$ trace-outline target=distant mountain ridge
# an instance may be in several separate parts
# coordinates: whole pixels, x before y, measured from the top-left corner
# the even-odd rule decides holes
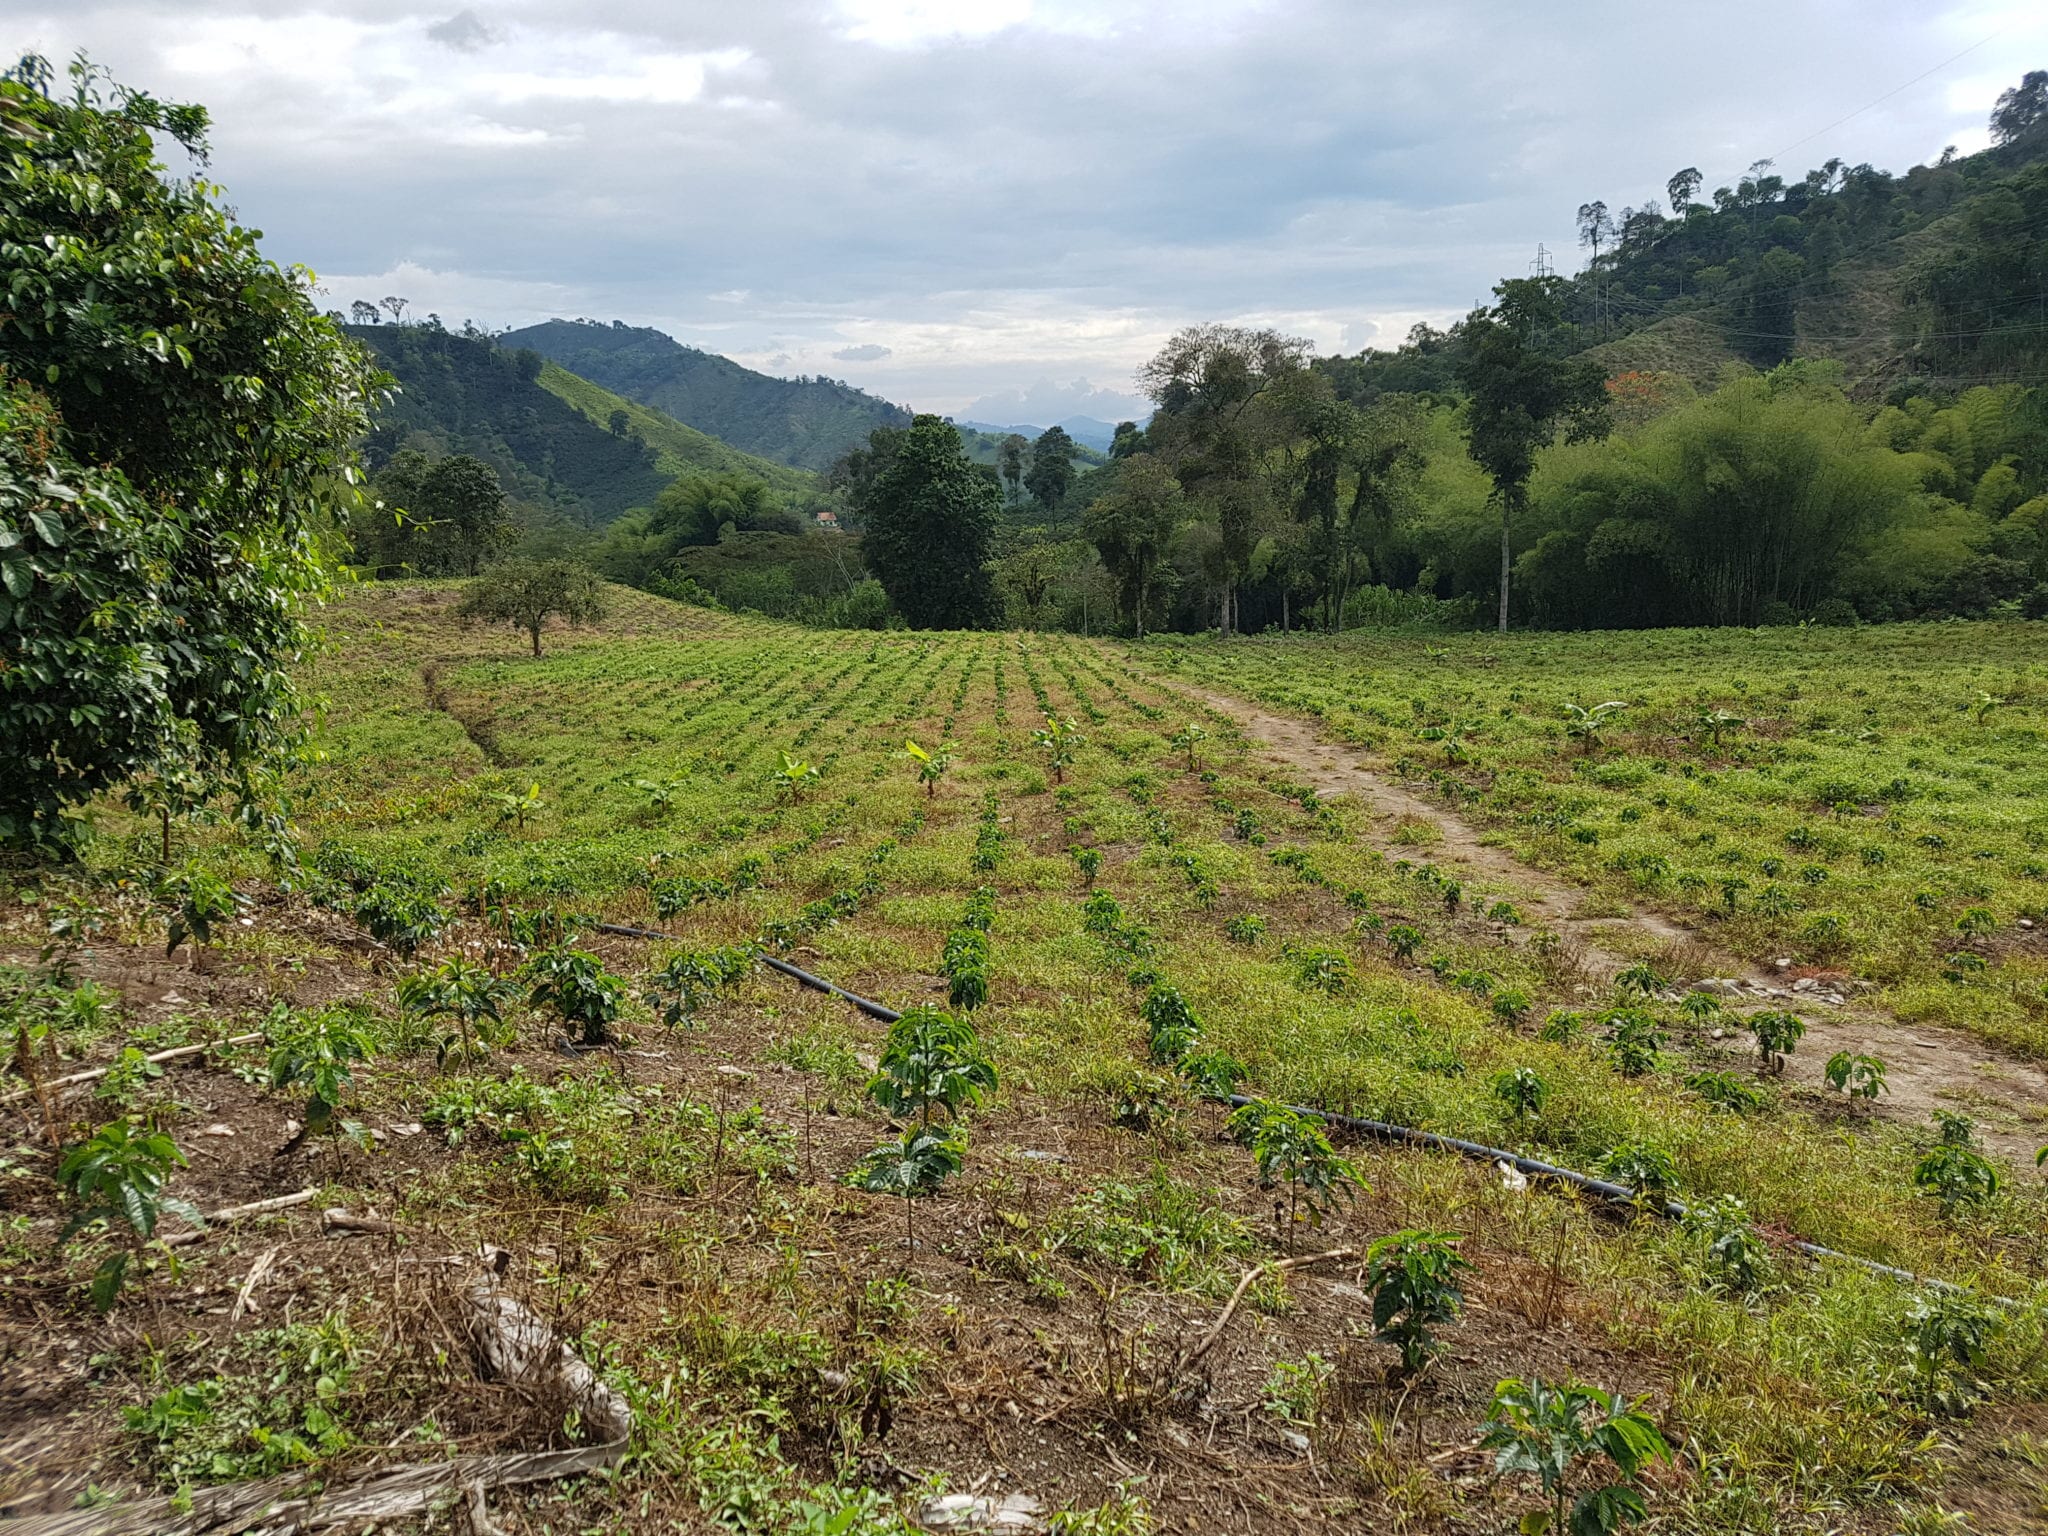
[[[1004,425],[959,419],[955,425],[999,436],[1017,434],[1034,439],[1054,425],[1061,427],[1073,440],[1100,453],[1108,453],[1115,436],[1115,424],[1084,415],[1073,415],[1044,425],[1024,424]]]
[[[684,345],[661,331],[613,322],[556,319],[504,334],[497,339],[505,349],[530,348],[570,372],[743,451],[776,464],[823,472],[880,426],[907,427],[912,419],[910,411],[854,387],[825,379],[782,379],[759,373],[722,356]]]

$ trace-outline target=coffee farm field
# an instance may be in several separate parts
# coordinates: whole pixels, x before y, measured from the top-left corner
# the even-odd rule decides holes
[[[1902,1018],[1951,1024],[2037,1057],[2048,1056],[2048,639],[2039,625],[1945,625],[1850,630],[1794,629],[1322,642],[1152,645],[1146,659],[1156,674],[1267,702],[1307,717],[1532,862],[1625,903],[1647,902],[1691,918],[1740,955],[1842,970],[1882,986],[1881,1003]]]
[[[2048,1211],[2032,1152],[2048,1138],[2043,954],[2047,679],[2031,629],[1137,645],[1020,634],[822,634],[615,593],[602,624],[525,639],[457,625],[453,587],[362,587],[330,610],[319,759],[297,779],[303,867],[282,869],[243,828],[105,817],[84,870],[10,876],[0,991],[13,1067],[0,1126],[0,1508],[0,1531],[245,1529],[276,1499],[357,1517],[373,1491],[394,1524],[516,1531],[896,1531],[1001,1527],[1083,1532],[1356,1530],[2017,1531],[2048,1509]],[[1491,1161],[1370,1138],[1287,1105],[1423,1128],[1600,1175],[1635,1192],[1619,1203]],[[901,1013],[891,1024],[765,964],[779,959]]]

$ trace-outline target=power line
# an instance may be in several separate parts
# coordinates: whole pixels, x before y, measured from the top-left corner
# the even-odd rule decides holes
[[[1773,161],[1799,147],[1862,115],[1943,70],[2003,35],[2009,28],[2000,28],[1971,45],[1865,105],[1787,146],[1770,157]]]

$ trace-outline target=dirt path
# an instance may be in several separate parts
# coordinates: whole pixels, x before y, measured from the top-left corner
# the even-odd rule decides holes
[[[1389,853],[1413,854],[1390,841],[1400,822],[1427,822],[1441,835],[1422,855],[1468,883],[1509,887],[1532,928],[1549,928],[1576,943],[1585,969],[1605,980],[1634,961],[1644,939],[1708,962],[1710,969],[1684,983],[1706,983],[1730,1002],[1790,1007],[1807,1023],[1807,1033],[1787,1063],[1786,1082],[1825,1094],[1824,1063],[1839,1050],[1869,1054],[1886,1062],[1889,1092],[1878,1104],[1879,1116],[1923,1128],[1937,1106],[1972,1114],[1984,1145],[2030,1172],[2037,1148],[2048,1141],[2048,1069],[1943,1027],[1909,1025],[1828,989],[1825,983],[1797,991],[1784,978],[1726,954],[1706,933],[1660,913],[1636,909],[1616,917],[1603,897],[1600,913],[1588,914],[1589,893],[1569,881],[1520,861],[1454,812],[1385,778],[1358,760],[1356,750],[1322,738],[1311,724],[1221,693],[1177,682],[1170,686],[1232,719],[1265,762],[1286,768],[1325,796],[1350,795],[1383,822],[1376,840]],[[1707,1050],[1727,1055],[1730,1065],[1748,1056],[1748,1036],[1734,1032]]]

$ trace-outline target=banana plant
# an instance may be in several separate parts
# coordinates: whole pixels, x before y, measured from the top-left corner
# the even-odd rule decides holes
[[[1629,707],[1625,701],[1608,701],[1589,707],[1567,702],[1563,707],[1566,735],[1580,742],[1584,754],[1590,756],[1599,744],[1605,731],[1617,715]]]
[[[945,742],[929,752],[913,740],[906,739],[902,754],[913,763],[918,781],[924,786],[928,798],[934,797],[939,783],[951,769],[956,753],[954,743]]]
[[[1192,773],[1200,770],[1199,756],[1201,744],[1208,739],[1209,732],[1198,723],[1189,722],[1170,738],[1170,745],[1176,750],[1186,753],[1187,771]]]
[[[1076,751],[1085,739],[1071,719],[1064,721],[1048,713],[1045,717],[1045,727],[1032,733],[1032,743],[1045,752],[1056,783],[1064,783],[1065,770],[1072,765]]]
[[[805,790],[817,784],[821,778],[820,769],[784,750],[779,753],[779,765],[770,775],[771,782],[780,796],[791,802],[798,801]]]
[[[123,1119],[101,1126],[90,1139],[72,1150],[60,1163],[58,1180],[82,1206],[61,1231],[60,1243],[94,1222],[119,1223],[130,1230],[132,1250],[112,1255],[99,1266],[91,1281],[90,1296],[101,1315],[112,1309],[126,1280],[132,1260],[153,1237],[161,1215],[168,1210],[198,1228],[205,1224],[199,1212],[187,1202],[163,1194],[172,1171],[189,1165],[171,1137],[160,1131],[139,1129]]]
[[[497,811],[497,824],[501,826],[508,821],[514,822],[518,830],[523,831],[530,817],[538,814],[545,804],[539,792],[537,782],[531,782],[526,793],[492,792],[487,798]]]

